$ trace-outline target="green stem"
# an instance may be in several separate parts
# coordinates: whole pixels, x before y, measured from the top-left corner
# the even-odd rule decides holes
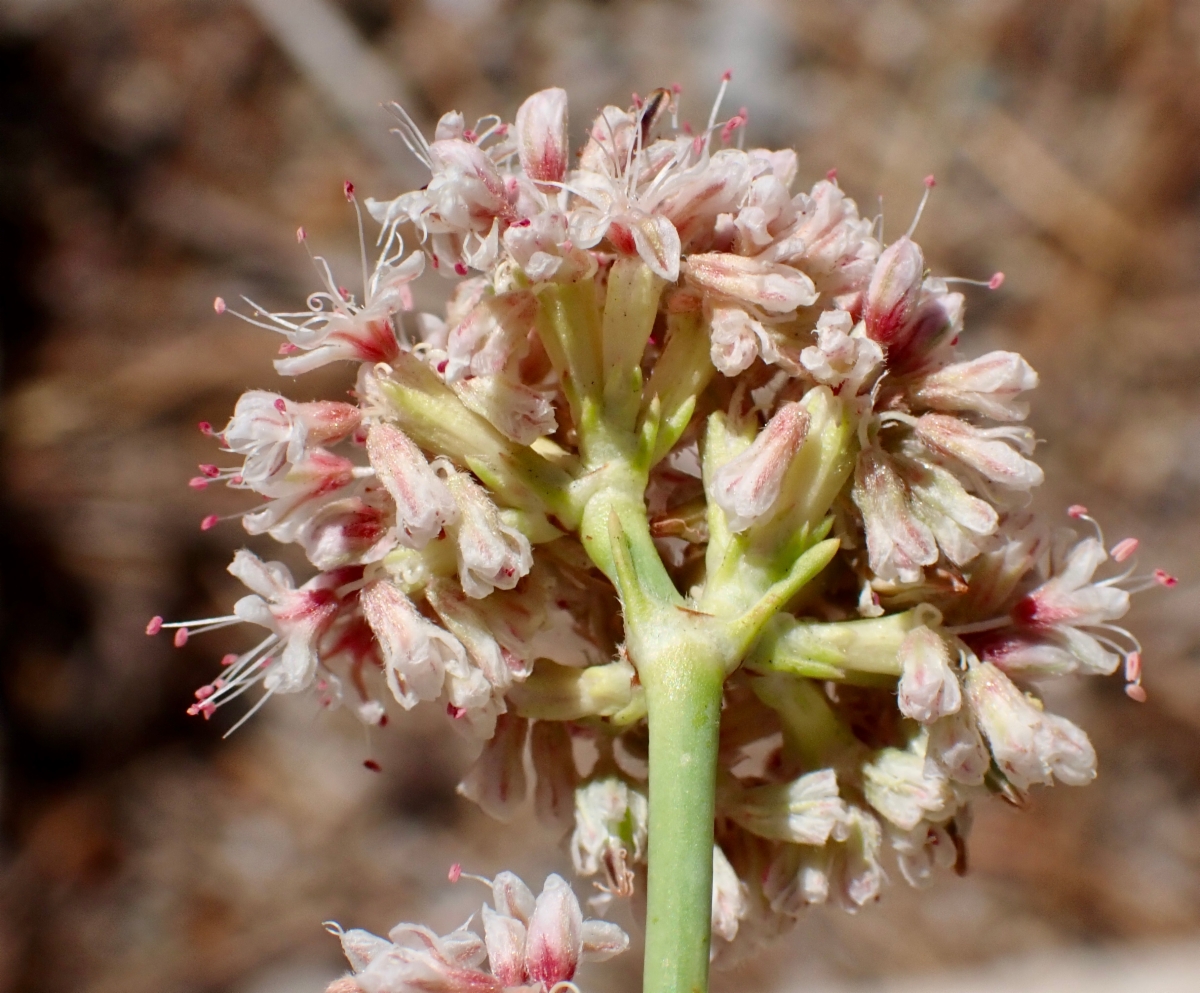
[[[643,993],[703,993],[707,990],[711,920],[713,836],[720,707],[724,671],[720,664],[682,646],[674,658],[661,658],[641,674],[648,698],[650,743],[649,822],[649,860],[646,937]]]

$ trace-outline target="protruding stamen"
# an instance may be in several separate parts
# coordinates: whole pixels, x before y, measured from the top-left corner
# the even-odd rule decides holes
[[[932,174],[925,178],[924,183],[925,189],[915,215],[908,229],[904,237],[911,238],[915,231],[918,225],[930,196],[932,189],[937,182]]]

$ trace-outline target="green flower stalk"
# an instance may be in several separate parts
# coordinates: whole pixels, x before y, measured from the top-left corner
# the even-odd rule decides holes
[[[267,499],[241,519],[247,531],[301,546],[315,573],[299,586],[285,567],[240,550],[229,570],[251,590],[226,617],[151,626],[188,634],[245,621],[266,634],[198,692],[189,712],[208,718],[244,692],[311,693],[376,725],[392,710],[434,704],[481,748],[459,791],[501,821],[528,804],[565,836],[577,873],[600,878],[599,910],[619,900],[646,901],[645,993],[704,993],[710,963],[780,933],[816,902],[857,910],[878,897],[889,860],[913,886],[963,859],[969,805],[993,792],[1013,797],[1038,784],[1082,784],[1094,777],[1096,757],[1083,731],[1041,706],[1038,680],[1124,669],[1130,697],[1143,700],[1139,644],[1116,624],[1135,590],[1175,582],[1166,574],[1095,576],[1137,550],[1128,538],[1109,550],[1083,507],[1070,510],[1094,535],[1052,529],[1025,511],[1027,490],[1041,482],[1021,397],[1038,379],[1018,354],[959,355],[964,297],[928,272],[911,232],[886,247],[832,177],[798,193],[794,152],[744,148],[744,113],[692,135],[675,129],[678,93],[660,89],[631,108],[605,107],[569,169],[566,93],[547,89],[521,104],[514,126],[445,114],[430,142],[399,107],[400,135],[431,173],[426,187],[366,207],[381,228],[374,267],[365,260],[362,298],[342,288],[318,256],[323,287],[300,313],[238,315],[284,336],[277,371],[294,376],[336,361],[358,364],[354,402],[302,402],[250,390],[217,440],[241,465],[201,467],[195,488],[221,481]],[[614,923],[587,920],[567,882],[551,875],[538,898],[515,875],[498,873],[477,931],[439,935],[402,923],[385,938],[336,928],[353,970],[331,992],[576,990],[577,965],[624,951],[629,939]],[[414,313],[409,283],[430,269],[453,283],[444,316]],[[584,738],[599,757],[585,773],[571,744]]]

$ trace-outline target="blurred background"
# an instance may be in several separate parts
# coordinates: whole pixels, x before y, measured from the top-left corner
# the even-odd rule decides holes
[[[916,894],[900,885],[856,918],[818,911],[775,949],[716,981],[716,990],[1193,990],[1200,987],[1200,332],[1200,3],[1162,0],[389,0],[0,0],[0,326],[3,330],[0,730],[0,989],[33,993],[316,993],[343,968],[323,919],[384,931],[402,918],[449,930],[477,907],[483,892],[444,884],[452,860],[485,874],[509,867],[537,878],[567,862],[557,842],[530,822],[499,829],[453,792],[468,756],[434,714],[414,713],[369,741],[355,722],[299,699],[276,700],[227,741],[228,714],[209,724],[184,717],[193,687],[209,680],[222,653],[247,644],[237,631],[195,639],[180,651],[142,634],[148,617],[222,614],[238,593],[223,567],[245,537],[235,522],[201,533],[201,516],[238,509],[236,496],[189,490],[185,482],[216,450],[195,422],[223,423],[242,389],[259,385],[305,400],[341,389],[338,373],[281,383],[269,367],[276,339],[211,311],[216,293],[289,309],[316,285],[293,230],[304,223],[315,250],[353,268],[356,230],[341,185],[384,198],[424,181],[379,106],[398,97],[428,131],[443,110],[511,115],[527,92],[554,84],[569,89],[576,142],[599,105],[678,81],[686,116],[702,122],[723,69],[734,70],[730,107],[748,106],[751,143],[797,147],[804,187],[833,168],[867,215],[882,202],[891,236],[907,226],[929,172],[939,181],[918,235],[935,273],[982,277],[1004,270],[1003,290],[969,295],[967,349],[1020,349],[1043,376],[1032,421],[1042,439],[1046,508],[1086,501],[1114,539],[1140,536],[1144,560],[1181,576],[1178,589],[1141,596],[1129,623],[1146,641],[1148,703],[1132,704],[1116,680],[1063,688],[1054,705],[1090,730],[1102,763],[1096,785],[1038,792],[1025,812],[994,803],[978,810],[969,874]],[[597,991],[637,989],[638,962],[630,955],[590,974]],[[446,287],[435,279],[419,303],[434,307]]]

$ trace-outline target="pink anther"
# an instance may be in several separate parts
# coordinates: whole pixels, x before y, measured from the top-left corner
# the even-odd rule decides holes
[[[721,78],[723,82],[727,82],[731,81],[732,75],[732,70],[730,69],[723,73]]]
[[[929,174],[924,178],[923,182],[927,189],[932,189],[936,184],[936,180],[934,174]]]
[[[453,863],[450,868],[447,877],[450,883],[457,883],[461,877],[462,873],[462,867],[460,863]]]
[[[378,773],[382,771],[382,766],[375,760],[369,758],[363,761],[363,766],[369,770]]]
[[[162,616],[156,615],[151,618],[146,627],[145,631],[148,636],[152,636],[156,635],[161,631],[164,622]]]
[[[344,194],[347,201],[352,203],[355,193],[355,186],[351,181],[347,180],[344,183]]]
[[[1078,504],[1073,504],[1067,509],[1068,516],[1074,519],[1079,519],[1088,516],[1089,512],[1085,505]]]
[[[1112,558],[1118,563],[1123,562],[1134,554],[1139,546],[1139,541],[1135,538],[1126,538],[1117,543],[1110,551]]]
[[[273,404],[274,408],[281,413],[285,413],[287,408],[285,400],[282,398],[276,398]]]
[[[826,176],[827,181],[832,182],[836,182],[838,175],[838,171],[836,167],[828,170]]]
[[[201,531],[206,531],[216,526],[220,519],[218,515],[214,514],[210,514],[203,518],[200,525]]]
[[[239,656],[235,653],[228,653],[222,657],[220,664],[224,667],[230,666],[237,662]]]
[[[1005,274],[999,270],[988,280],[988,288],[992,290],[999,289],[1005,281]]]
[[[214,298],[213,305],[214,311],[218,314],[223,314],[226,310],[226,303],[222,297],[218,296]]]
[[[467,274],[468,270],[467,266],[461,261],[455,262],[454,269],[455,273],[461,276],[465,276]]]
[[[1175,587],[1178,583],[1178,579],[1160,568],[1154,570],[1153,576],[1156,583],[1165,587]]]
[[[189,636],[189,632],[186,627],[177,628],[173,641],[174,647],[179,648],[183,647],[187,643]]]
[[[301,226],[297,228],[296,234],[297,242],[300,243],[304,243],[307,238],[307,233],[305,227]]]
[[[209,480],[201,475],[190,479],[188,483],[189,487],[199,490],[202,490],[207,488],[209,484]]]
[[[465,708],[458,707],[449,702],[446,709],[448,715],[456,720],[461,719],[466,713]]]
[[[202,474],[209,478],[215,478],[220,475],[220,471],[219,467],[213,464],[200,464],[198,467]]]

